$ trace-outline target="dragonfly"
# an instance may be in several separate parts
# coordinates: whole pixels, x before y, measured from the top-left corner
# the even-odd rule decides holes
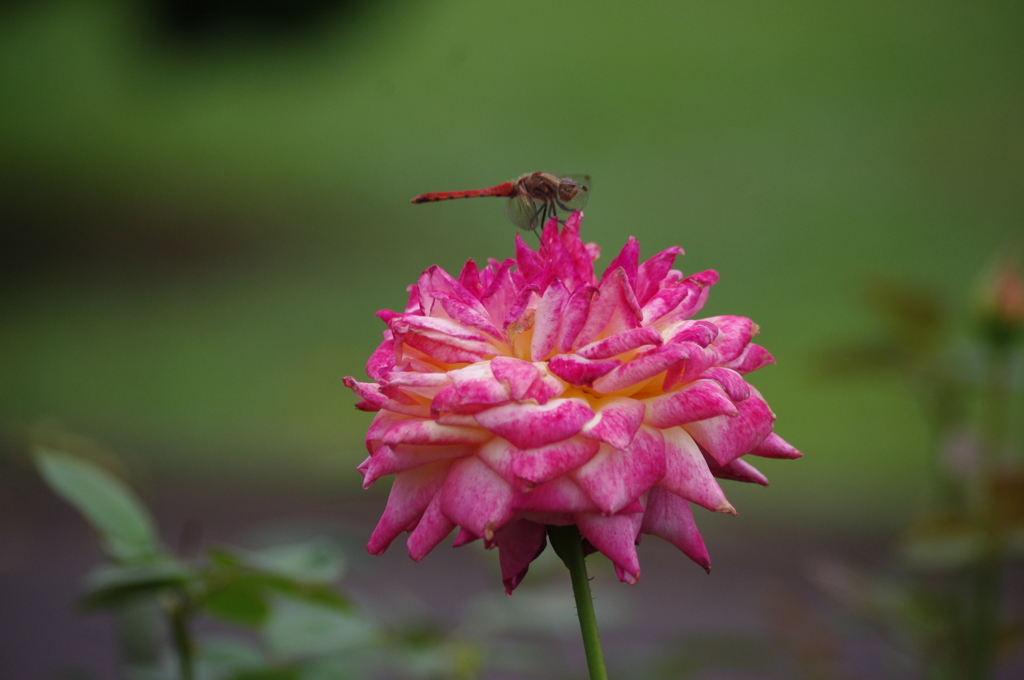
[[[560,176],[543,172],[534,172],[523,175],[514,181],[506,182],[486,189],[428,193],[417,196],[410,201],[415,204],[462,198],[495,196],[508,198],[505,209],[506,216],[510,222],[521,229],[528,229],[537,234],[537,229],[551,217],[556,217],[584,208],[589,197],[590,177],[586,175]]]

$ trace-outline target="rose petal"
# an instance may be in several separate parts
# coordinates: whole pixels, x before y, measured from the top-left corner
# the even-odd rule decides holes
[[[633,440],[635,434],[640,428],[645,412],[645,405],[638,400],[622,397],[611,397],[596,403],[597,408],[595,417],[583,426],[580,433],[586,437],[607,443],[618,449],[626,449]]]
[[[673,544],[687,556],[710,573],[710,560],[705,545],[693,519],[690,507],[686,500],[663,489],[653,488],[649,494],[641,528],[642,533],[658,536]]]
[[[549,513],[600,512],[599,508],[577,483],[567,476],[561,476],[527,490],[516,490],[513,501],[513,507],[516,511]]]
[[[491,541],[495,532],[515,515],[512,509],[513,489],[482,461],[475,457],[458,459],[452,466],[441,490],[441,510],[450,520],[479,536]]]
[[[450,461],[440,461],[400,473],[396,476],[383,514],[372,534],[366,548],[373,555],[381,555],[395,538],[423,513],[433,498],[440,490],[451,465]]]
[[[570,473],[572,477],[605,514],[614,514],[652,487],[666,475],[664,440],[660,431],[649,427],[641,427],[627,450],[619,450],[603,444],[600,450],[589,462]]]
[[[604,376],[594,381],[593,387],[598,392],[608,394],[637,385],[653,377],[675,365],[689,358],[690,353],[687,345],[665,345],[639,355],[632,360],[616,368]]]
[[[456,525],[440,511],[440,494],[435,494],[407,541],[407,546],[409,557],[418,562],[450,534]]]
[[[615,566],[617,574],[622,581],[632,585],[636,583],[640,575],[640,567],[636,551],[636,539],[640,532],[643,517],[642,513],[623,514],[606,517],[597,514],[577,513],[574,518],[581,533],[596,549],[611,559]]]
[[[579,356],[593,360],[598,360],[610,358],[622,353],[647,345],[653,345],[658,346],[662,344],[662,337],[655,328],[643,327],[630,330],[599,340],[580,348],[577,352]]]
[[[771,433],[775,417],[759,394],[751,387],[751,397],[737,404],[738,416],[719,416],[689,423],[683,424],[684,428],[720,465],[724,466],[755,448],[759,444]]]
[[[676,391],[642,400],[646,407],[645,422],[655,427],[666,428],[698,421],[707,422],[706,419],[716,416],[736,416],[740,411],[717,382],[709,380],[698,380]]]
[[[541,554],[547,546],[545,526],[531,521],[518,520],[508,524],[495,534],[494,541],[498,548],[503,582],[508,596],[523,579],[528,571],[529,564]]]
[[[476,420],[485,428],[511,442],[520,449],[532,449],[566,439],[578,433],[584,424],[593,418],[593,412],[583,399],[553,399],[542,405],[526,403],[509,403],[475,414]]]
[[[639,266],[635,287],[636,295],[639,304],[643,305],[657,292],[659,284],[671,269],[676,257],[684,254],[683,248],[674,246],[656,254]]]
[[[712,511],[736,515],[735,510],[714,478],[696,442],[680,426],[662,430],[665,442],[666,474],[658,485],[676,495],[698,504]]]
[[[432,420],[424,419],[406,419],[396,423],[386,431],[383,437],[383,442],[388,445],[404,444],[425,445],[453,445],[480,444],[490,439],[493,434],[482,428],[473,428],[442,425]]]
[[[368,488],[379,478],[412,469],[428,463],[473,455],[477,449],[477,445],[465,446],[416,446],[398,445],[393,447],[385,445],[380,447],[357,468],[364,477],[363,487]]]
[[[794,459],[802,457],[801,453],[791,445],[786,442],[775,433],[771,433],[762,442],[749,452],[749,455],[753,455],[767,458],[784,459]]]
[[[564,353],[570,351],[587,320],[592,302],[598,291],[596,287],[589,285],[585,285],[573,291],[565,306],[562,319],[560,324],[556,346],[558,351]]]
[[[534,320],[534,331],[531,341],[531,358],[535,361],[543,361],[555,348],[559,330],[565,308],[570,296],[569,292],[560,280],[556,279],[545,290],[538,306]]]
[[[517,400],[523,400],[535,381],[540,377],[541,371],[538,366],[530,362],[510,357],[499,356],[494,358],[490,363],[490,369],[494,378],[506,388],[512,399]]]
[[[618,360],[596,361],[589,360],[573,354],[560,354],[551,358],[548,362],[548,370],[555,375],[572,385],[579,386],[589,386],[597,379],[609,373],[622,363]]]

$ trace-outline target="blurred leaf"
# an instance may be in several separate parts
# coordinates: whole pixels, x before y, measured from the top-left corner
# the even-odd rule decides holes
[[[102,565],[89,574],[86,580],[86,593],[82,600],[82,605],[89,609],[115,607],[124,604],[129,600],[141,595],[154,595],[158,591],[168,588],[182,588],[198,577],[194,571],[175,562],[169,561],[162,561],[157,563],[138,565]]]
[[[344,562],[340,551],[335,544],[324,539],[318,539],[305,543],[277,546],[255,551],[240,551],[236,553],[247,564],[255,569],[280,576],[300,582],[313,583],[332,583],[341,578],[344,570]]]
[[[316,541],[308,544],[255,552],[219,549],[212,550],[209,555],[214,565],[209,575],[211,597],[217,593],[229,583],[240,580],[246,583],[247,587],[263,591],[270,590],[304,600],[319,606],[331,608],[344,612],[354,611],[352,603],[329,585],[341,571],[341,559],[338,550],[326,542]]]
[[[264,628],[269,649],[277,656],[288,659],[329,654],[361,647],[378,641],[380,637],[376,627],[364,619],[348,613],[285,597],[279,597],[274,600],[271,614]]]
[[[196,658],[199,676],[205,680],[225,680],[232,679],[243,673],[261,670],[265,664],[264,654],[253,645],[234,638],[218,637],[214,638],[204,638],[198,646]]]
[[[250,578],[240,577],[226,583],[209,593],[201,602],[201,607],[209,614],[228,622],[255,627],[264,624],[271,610],[264,589],[259,582]]]
[[[41,475],[52,490],[82,513],[103,539],[105,550],[115,559],[125,561],[140,561],[153,558],[160,550],[153,519],[133,491],[117,478],[89,461],[74,456],[40,448],[36,453],[36,463]]]
[[[299,680],[303,677],[300,673],[299,669],[293,668],[283,668],[279,669],[261,669],[245,671],[229,676],[230,680]]]

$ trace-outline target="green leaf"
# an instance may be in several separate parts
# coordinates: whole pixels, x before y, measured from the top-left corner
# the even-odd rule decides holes
[[[254,627],[262,625],[270,614],[270,609],[264,587],[258,580],[244,575],[230,580],[219,587],[212,589],[207,597],[202,600],[201,606],[209,614],[228,622]]]
[[[376,627],[363,618],[307,602],[282,597],[275,599],[272,612],[264,628],[268,645],[273,653],[285,659],[324,655],[361,647],[376,642],[380,636]]]
[[[264,669],[266,661],[262,652],[251,644],[237,639],[217,636],[203,638],[197,650],[197,660],[200,671],[198,675],[206,680],[232,680],[247,673],[258,672]]]
[[[323,541],[316,542],[257,551],[214,549],[209,554],[214,567],[210,575],[210,590],[213,594],[233,581],[242,580],[265,591],[273,591],[320,606],[335,609],[342,612],[350,612],[354,610],[352,603],[328,585],[340,575],[342,567],[340,555],[333,545]]]
[[[155,557],[160,550],[153,519],[132,490],[114,476],[89,461],[71,455],[40,448],[36,453],[36,464],[44,480],[55,493],[76,508],[102,537],[105,550],[113,559],[130,562],[143,561]]]
[[[86,579],[86,593],[81,604],[89,609],[115,607],[123,605],[129,600],[144,595],[154,595],[159,591],[169,588],[183,588],[198,578],[195,572],[175,562],[169,561],[161,561],[156,563],[140,565],[103,565],[94,570]]]

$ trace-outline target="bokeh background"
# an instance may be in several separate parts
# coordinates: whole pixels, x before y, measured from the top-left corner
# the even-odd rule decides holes
[[[18,528],[37,495],[24,454],[32,437],[55,430],[88,435],[111,449],[127,478],[176,518],[191,498],[229,498],[232,510],[286,498],[316,499],[328,515],[331,501],[357,495],[378,510],[385,491],[361,492],[357,472],[368,415],[356,411],[342,376],[363,376],[364,360],[380,340],[376,310],[403,306],[406,285],[431,263],[456,272],[467,258],[510,257],[514,232],[496,199],[410,206],[409,198],[426,191],[485,187],[536,169],[593,176],[583,236],[602,245],[606,263],[629,235],[637,236],[646,255],[679,243],[685,273],[714,268],[721,274],[705,312],[751,316],[778,363],[751,377],[778,415],[776,431],[807,454],[798,462],[764,461],[770,489],[731,484],[727,490],[740,518],[699,517],[713,555],[726,523],[811,545],[823,537],[878,545],[923,502],[930,452],[924,423],[911,395],[895,379],[839,380],[820,368],[822,350],[875,333],[878,324],[861,292],[877,278],[917,281],[956,309],[967,309],[977,273],[1019,241],[1024,220],[1024,6],[1015,2],[916,2],[516,3],[322,1],[43,0],[0,3],[0,473],[9,537],[34,534]],[[19,574],[46,552],[26,547],[6,570]]]

